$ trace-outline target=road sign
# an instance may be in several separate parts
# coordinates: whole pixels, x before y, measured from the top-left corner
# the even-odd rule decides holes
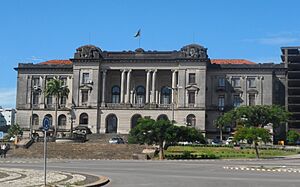
[[[0,139],[3,139],[4,134],[3,131],[0,131]]]
[[[43,127],[44,131],[48,131],[51,125],[50,123],[50,119],[47,117],[46,116],[43,120]]]

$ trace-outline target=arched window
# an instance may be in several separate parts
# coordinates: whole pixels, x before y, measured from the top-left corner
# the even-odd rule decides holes
[[[33,119],[32,124],[34,126],[39,126],[39,116],[37,114],[33,114],[32,119]]]
[[[118,120],[115,114],[111,114],[107,116],[106,119],[106,133],[117,133]]]
[[[187,126],[195,127],[196,123],[196,118],[194,114],[189,114],[186,119]]]
[[[168,115],[162,114],[158,116],[157,119],[158,120],[169,120],[167,116]]]
[[[53,119],[51,114],[48,114],[44,116],[47,117],[50,121],[50,126],[54,125],[53,124]]]
[[[66,116],[63,114],[59,116],[58,119],[58,126],[65,126],[66,124]]]
[[[112,90],[112,103],[119,103],[120,101],[120,87],[115,85],[114,87],[113,85],[111,92]]]
[[[141,118],[143,117],[139,114],[136,114],[132,116],[131,121],[131,128],[132,130],[135,126],[136,128],[137,123],[140,118]]]
[[[165,86],[161,88],[161,104],[170,104],[171,102],[171,91],[172,89],[168,87]]]
[[[84,113],[83,112],[80,116],[80,120],[79,124],[82,125],[88,125],[88,114]]]
[[[145,102],[145,90],[144,86],[140,86],[142,85],[136,87],[136,103],[139,104],[144,104]]]

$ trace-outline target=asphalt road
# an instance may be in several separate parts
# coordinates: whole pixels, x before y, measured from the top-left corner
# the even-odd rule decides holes
[[[192,187],[249,187],[300,187],[300,173],[288,172],[247,171],[223,169],[224,166],[242,167],[246,166],[251,167],[262,166],[272,168],[284,166],[288,168],[300,169],[300,159],[274,159],[272,160],[211,160],[189,161],[145,161],[123,160],[49,160],[48,165],[48,169],[54,170],[82,172],[97,175],[103,175],[109,177],[112,181],[106,186],[113,187],[153,186]],[[0,167],[5,167],[28,168],[43,170],[43,160],[24,159],[20,160],[7,159],[6,161],[0,160]]]

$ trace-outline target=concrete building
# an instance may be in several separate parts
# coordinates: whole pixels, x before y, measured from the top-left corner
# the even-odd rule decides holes
[[[7,109],[0,108],[0,126],[10,125],[15,124],[15,118],[16,110],[11,108],[5,108]]]
[[[60,98],[58,114],[58,126],[61,131],[70,129],[71,125],[86,125],[95,133],[128,133],[130,129],[136,125],[138,118],[148,116],[154,119],[166,118],[171,120],[175,120],[177,124],[193,127],[201,130],[209,139],[217,136],[219,131],[214,124],[214,120],[224,112],[241,105],[285,104],[285,77],[286,67],[282,64],[259,64],[241,59],[209,59],[206,48],[196,44],[191,44],[174,51],[146,51],[140,48],[133,51],[103,51],[98,47],[91,45],[82,46],[77,49],[72,60],[53,60],[36,64],[19,64],[17,69],[18,73],[17,92],[17,123],[24,128],[29,128],[32,116],[32,123],[35,130],[40,126],[45,116],[54,118],[54,98],[45,96],[43,92],[48,80],[54,77],[60,78],[71,91],[68,98]],[[224,134],[229,133],[233,130],[229,126]]]

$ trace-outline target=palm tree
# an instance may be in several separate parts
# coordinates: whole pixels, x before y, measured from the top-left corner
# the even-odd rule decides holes
[[[64,82],[55,77],[47,82],[46,88],[44,92],[46,97],[49,96],[53,96],[55,99],[55,109],[54,126],[54,135],[56,138],[58,126],[57,119],[57,113],[59,101],[59,98],[64,97],[68,97],[68,95],[70,91],[66,85],[64,85]]]

